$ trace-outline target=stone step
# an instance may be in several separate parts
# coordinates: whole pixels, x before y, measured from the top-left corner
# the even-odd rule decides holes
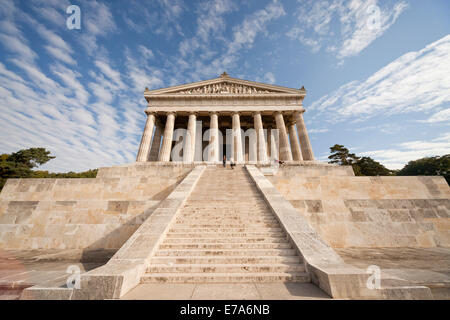
[[[296,254],[296,251],[293,249],[221,249],[217,250],[209,249],[191,249],[173,250],[167,249],[169,250],[157,250],[155,256],[215,256],[291,256]]]
[[[203,204],[187,205],[183,208],[183,212],[198,212],[198,210],[223,210],[223,212],[251,213],[272,212],[266,205],[262,205],[255,204],[247,205],[239,204],[241,205],[225,204],[216,204],[207,203]]]
[[[286,237],[282,238],[258,238],[256,237],[252,238],[246,237],[248,238],[241,238],[238,237],[234,238],[168,238],[164,239],[163,244],[176,243],[204,243],[202,244],[211,243],[290,243]]]
[[[184,208],[181,214],[183,216],[194,216],[200,214],[209,214],[219,216],[238,216],[247,217],[256,216],[260,217],[261,216],[274,217],[273,212],[266,208],[262,209],[254,208],[250,207],[245,209],[241,208],[241,209],[232,207],[211,209],[212,208],[192,207],[190,208]]]
[[[220,208],[214,209],[206,208],[195,208],[187,210],[183,210],[180,215],[180,217],[184,216],[189,217],[196,217],[200,215],[215,217],[240,217],[244,218],[251,217],[260,217],[275,218],[272,212],[268,210],[264,210],[256,209],[253,210],[250,208],[245,211],[233,208]]]
[[[280,272],[276,273],[185,273],[146,273],[141,279],[141,283],[168,283],[166,282],[175,283],[222,283],[239,282],[243,283],[282,282],[310,282],[310,278],[307,273],[299,272]]]
[[[210,264],[206,265],[202,264],[176,264],[169,266],[166,264],[154,264],[147,268],[147,273],[173,273],[177,272],[190,273],[242,273],[265,272],[305,272],[305,268],[303,264],[295,263],[289,264]]]
[[[239,194],[220,195],[214,192],[208,191],[203,192],[199,194],[191,194],[190,201],[200,200],[203,201],[203,205],[207,201],[220,201],[227,202],[228,205],[233,204],[239,204],[244,205],[248,205],[252,203],[260,203],[263,201],[259,195],[242,194],[242,189]],[[247,201],[247,203],[242,203],[242,201]]]
[[[266,213],[258,213],[246,214],[242,215],[238,213],[223,213],[219,210],[215,211],[206,210],[208,211],[200,211],[195,213],[193,212],[188,214],[182,213],[176,218],[178,219],[193,220],[191,219],[202,220],[234,220],[239,219],[243,220],[248,221],[248,219],[259,220],[277,220],[274,215]]]
[[[233,199],[221,200],[217,200],[217,199],[212,202],[209,200],[199,199],[194,201],[189,199],[188,199],[186,203],[185,204],[186,207],[190,207],[192,206],[196,207],[201,205],[205,205],[208,207],[233,207],[230,205],[236,205],[237,208],[246,208],[250,207],[250,202],[247,202],[237,201]],[[265,200],[261,199],[257,200],[251,201],[251,206],[258,205],[259,205],[259,208],[267,208],[267,204],[266,204]]]
[[[274,237],[281,238],[285,238],[286,236],[285,234],[277,232],[237,232],[235,233],[219,232],[215,233],[168,233],[165,237],[172,238],[222,238],[220,239],[231,237],[265,237],[269,238]]]
[[[239,194],[244,188],[246,192],[255,195],[259,194],[256,186],[249,184],[245,182],[240,182],[236,181],[236,183],[232,184],[216,185],[218,184],[204,185],[199,185],[199,187],[193,190],[191,194],[200,193],[206,191],[214,191],[217,195],[228,194]]]
[[[211,217],[207,219],[199,217],[185,218],[187,217],[180,217],[176,219],[176,224],[189,224],[193,223],[198,224],[214,224],[218,223],[223,224],[243,224],[247,225],[260,224],[274,224],[279,222],[274,218],[267,219],[261,218],[253,218],[242,219],[238,217],[234,218],[229,218]]]
[[[167,256],[163,257],[155,256],[150,259],[150,264],[203,264],[201,265],[210,264],[272,264],[295,263],[302,263],[303,261],[300,256],[266,256],[246,257],[242,257],[222,256],[224,257],[217,256],[213,257],[205,256]]]
[[[223,219],[221,220],[230,219],[239,219],[243,220],[248,221],[248,219],[259,219],[274,220],[278,221],[273,215],[269,214],[262,213],[256,214],[251,214],[241,215],[234,213],[224,213],[218,212],[214,213],[208,212],[209,213],[203,212],[196,213],[190,213],[188,214],[184,213],[177,217],[180,219],[203,219],[201,220],[209,219]]]
[[[186,242],[188,243],[168,244],[163,243],[159,247],[159,249],[167,250],[168,249],[176,250],[193,249],[211,249],[216,250],[227,249],[291,249],[292,247],[290,243],[233,243],[223,244],[225,243],[217,244],[208,244],[190,243]]]
[[[283,231],[280,227],[262,228],[257,228],[250,226],[243,227],[237,228],[186,228],[186,226],[181,226],[173,225],[169,230],[170,233],[209,233],[213,232],[224,233],[235,233],[254,232],[259,233],[257,232],[263,233],[267,232],[278,233],[283,233]]]
[[[246,226],[246,224],[240,224],[236,222],[234,223],[219,222],[215,223],[212,222],[208,224],[204,223],[202,224],[198,223],[194,223],[188,224],[189,223],[178,224],[174,224],[174,226],[178,226],[182,225],[186,227],[193,228],[241,228]],[[274,222],[276,223],[253,223],[249,226],[262,228],[271,227],[279,227],[279,222]]]

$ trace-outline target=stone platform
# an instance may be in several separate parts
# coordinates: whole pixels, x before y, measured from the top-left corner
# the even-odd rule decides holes
[[[221,283],[217,284],[205,283],[184,284],[180,283],[148,284],[142,284],[136,287],[120,299],[129,300],[318,300],[331,299],[328,295],[312,283],[293,283]]]
[[[381,286],[426,286],[430,288],[434,299],[450,299],[450,248],[347,248],[343,249],[335,249],[345,262],[359,268],[366,269],[373,264],[381,268]]]
[[[1,261],[4,295],[15,298],[26,287],[22,294],[23,299],[159,299],[177,290],[191,300],[206,295],[215,288],[220,288],[217,298],[227,299],[228,292],[235,290],[245,298],[267,299],[271,290],[284,299],[316,297],[380,299],[448,299],[448,251],[450,247],[450,189],[442,177],[355,177],[350,168],[310,162],[290,163],[280,167],[239,166],[233,171],[220,166],[188,165],[173,163],[141,163],[100,169],[96,179],[10,179],[0,195],[0,246],[4,257]],[[81,289],[64,288],[65,270],[70,263],[82,266]],[[368,265],[380,265],[384,277],[381,290],[371,290],[366,287]],[[428,269],[425,261],[433,261],[434,267]],[[96,260],[96,253],[104,258]]]
[[[76,249],[62,250],[2,250],[0,248],[0,299],[13,300],[19,299],[21,294],[24,289],[34,286],[47,287],[64,287],[69,276],[68,268],[79,268],[80,272],[84,273],[104,265],[113,255],[116,250],[98,250],[88,251]]]

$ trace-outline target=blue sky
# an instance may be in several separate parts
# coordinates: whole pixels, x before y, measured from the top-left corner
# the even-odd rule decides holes
[[[145,87],[152,89],[213,78],[226,71],[233,77],[297,88],[305,86],[308,94],[304,101],[306,123],[316,157],[324,161],[329,154],[329,147],[337,143],[343,144],[357,154],[370,156],[391,168],[400,168],[408,161],[423,157],[450,153],[450,2],[446,0],[417,1],[301,0],[219,0],[197,1],[165,0],[90,1],[40,0],[2,0],[0,14],[0,153],[8,153],[30,147],[46,147],[57,157],[42,168],[53,171],[84,170],[134,161],[145,121],[143,91]],[[66,26],[66,8],[72,4],[81,7],[81,30],[69,30]]]

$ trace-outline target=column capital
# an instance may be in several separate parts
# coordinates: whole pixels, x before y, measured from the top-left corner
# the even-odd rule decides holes
[[[232,116],[236,115],[240,115],[239,116],[243,113],[240,111],[232,111],[231,114]]]
[[[145,113],[148,117],[150,115],[154,115],[156,118],[157,112],[156,111],[146,110],[145,109]]]
[[[211,111],[208,113],[211,117],[213,115],[217,115],[218,117],[219,113],[216,111]]]
[[[168,111],[170,112],[165,112],[166,116],[172,115],[176,116],[178,114],[174,111]]]
[[[252,113],[253,116],[260,115],[261,115],[262,112],[260,111],[256,111]]]
[[[298,114],[300,114],[300,115],[304,113],[306,110],[302,108],[303,109],[297,110],[296,109],[293,113],[294,116]]]
[[[193,111],[188,113],[190,117],[190,115],[196,115],[194,116],[198,117],[198,112],[197,111]]]
[[[293,120],[291,119],[287,121],[286,120],[286,125],[289,127],[296,124],[297,123]]]

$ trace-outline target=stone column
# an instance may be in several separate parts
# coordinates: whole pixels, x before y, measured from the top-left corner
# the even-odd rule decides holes
[[[301,150],[303,156],[303,160],[309,161],[314,159],[313,151],[311,146],[306,128],[302,114],[304,111],[302,112],[298,111],[294,113],[294,118],[296,122],[298,133],[299,138],[300,142]]]
[[[150,148],[152,139],[153,131],[155,123],[155,114],[152,112],[146,112],[147,116],[147,118],[144,131],[142,136],[140,145],[136,160],[136,162],[144,162],[148,161],[150,152]]]
[[[278,131],[279,131],[279,144],[280,156],[280,160],[288,161],[292,161],[292,154],[290,149],[288,137],[285,124],[283,117],[283,116],[280,112],[276,112],[275,115],[275,119]]]
[[[260,112],[255,112],[253,116],[254,116],[254,125],[256,133],[257,139],[257,161],[261,163],[266,163],[267,161],[267,152],[263,126],[261,114]]]
[[[272,155],[271,153],[272,137],[271,127],[268,127],[267,130],[267,145],[266,143],[267,157],[269,159],[271,159]]]
[[[155,126],[156,126],[151,147],[149,160],[152,161],[158,161],[159,153],[161,142],[162,130],[162,126],[159,120],[157,119],[156,118],[156,122]]]
[[[164,162],[168,162],[170,161],[172,142],[174,129],[175,117],[175,113],[171,112],[167,114],[166,126],[165,124],[163,141],[159,157],[159,161]]]
[[[187,131],[186,136],[186,140],[184,148],[183,157],[183,161],[187,163],[190,163],[194,161],[195,152],[196,128],[196,117],[197,117],[196,113],[190,113],[189,116]]]
[[[294,122],[290,122],[288,126],[289,127],[289,131],[290,141],[293,159],[295,161],[302,161],[303,159],[301,152],[296,127],[295,129],[295,124]]]
[[[241,131],[240,120],[240,116],[237,112],[232,114],[232,129],[233,133],[232,134],[233,140],[232,144],[233,148],[233,152],[232,152],[234,160],[237,163],[242,163],[243,161],[242,144]]]
[[[211,112],[210,115],[210,137],[209,141],[210,145],[210,150],[208,162],[215,163],[219,162],[219,143],[218,122],[218,114],[215,112]]]

